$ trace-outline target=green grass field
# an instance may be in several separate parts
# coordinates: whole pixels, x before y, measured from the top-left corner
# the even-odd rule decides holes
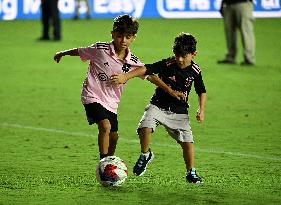
[[[132,47],[133,52],[146,64],[172,55],[171,46],[175,35],[182,31],[189,32],[198,37],[198,55],[195,60],[202,68],[208,95],[206,110],[206,121],[199,125],[194,118],[197,107],[197,98],[193,89],[190,98],[190,107],[191,124],[195,138],[197,171],[204,180],[204,185],[196,186],[185,183],[185,170],[180,148],[165,132],[160,126],[153,136],[151,147],[154,151],[156,156],[143,177],[135,177],[132,173],[132,168],[139,155],[140,148],[135,130],[144,109],[154,91],[154,85],[136,78],[130,81],[123,95],[119,110],[119,128],[120,140],[115,154],[124,159],[129,169],[128,179],[122,187],[115,189],[101,187],[95,179],[95,167],[98,162],[97,128],[88,126],[80,99],[80,92],[87,68],[87,64],[82,62],[76,57],[65,57],[59,65],[52,60],[54,53],[59,50],[88,45],[97,41],[110,41],[112,20],[73,21],[67,20],[63,21],[63,42],[35,42],[40,34],[41,26],[39,21],[26,21],[0,22],[0,149],[0,204],[94,204],[142,205],[199,204],[255,204],[276,205],[281,203],[281,125],[280,121],[281,111],[281,66],[280,53],[281,19],[257,19],[255,25],[257,57],[257,66],[250,68],[242,67],[238,64],[231,66],[217,65],[216,61],[224,57],[225,47],[222,19],[182,20],[158,20],[140,19],[140,31],[136,40]],[[242,50],[240,48],[238,62],[242,61]]]

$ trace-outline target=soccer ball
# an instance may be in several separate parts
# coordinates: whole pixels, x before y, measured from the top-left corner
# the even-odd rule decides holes
[[[126,165],[123,160],[116,156],[109,156],[100,160],[99,164],[97,165],[96,172],[96,177],[99,182],[104,186],[121,186],[125,181],[127,177],[128,173],[128,169]]]

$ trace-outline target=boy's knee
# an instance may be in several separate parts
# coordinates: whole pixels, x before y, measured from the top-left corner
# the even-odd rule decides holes
[[[98,126],[99,132],[106,133],[110,133],[111,127],[111,125],[109,121],[107,119],[106,121],[102,121],[98,123]]]
[[[177,141],[177,143],[181,145],[183,148],[185,147],[189,148],[187,147],[193,146],[193,142],[185,142]]]
[[[148,128],[144,127],[145,128],[139,128],[138,130],[138,134],[139,136],[143,136],[150,135],[152,132],[152,128]]]

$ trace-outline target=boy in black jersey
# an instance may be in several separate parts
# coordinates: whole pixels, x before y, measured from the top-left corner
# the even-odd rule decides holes
[[[172,96],[162,89],[158,87],[155,92],[148,106],[147,106],[138,126],[138,134],[140,139],[141,149],[141,154],[133,169],[135,175],[140,176],[145,173],[148,163],[152,161],[154,155],[150,148],[150,141],[151,135],[159,124],[164,126],[170,136],[176,140],[181,145],[183,152],[183,156],[186,166],[187,171],[186,178],[188,182],[197,184],[201,183],[201,179],[197,174],[194,165],[194,150],[193,137],[190,125],[189,124],[189,116],[187,110],[189,106],[187,102],[193,81],[194,83],[195,90],[199,98],[198,102],[199,106],[196,117],[199,123],[204,120],[204,113],[206,97],[206,90],[203,82],[200,68],[193,60],[197,53],[196,50],[196,41],[195,37],[187,33],[180,33],[174,40],[173,50],[174,56],[152,64],[145,64],[147,74],[158,74],[158,77],[173,90],[183,93],[186,99],[180,100]],[[112,82],[122,83],[129,79],[142,73],[142,75],[145,69],[142,68],[123,75],[115,76],[112,77]],[[149,78],[153,81],[153,77]]]

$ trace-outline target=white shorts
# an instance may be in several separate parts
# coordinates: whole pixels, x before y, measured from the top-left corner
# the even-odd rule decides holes
[[[145,111],[139,123],[138,128],[138,129],[143,128],[150,128],[154,131],[159,124],[164,126],[166,130],[171,137],[177,141],[184,142],[194,142],[192,133],[189,121],[189,117],[188,114],[178,114],[159,108],[155,105],[149,104],[145,109]]]

